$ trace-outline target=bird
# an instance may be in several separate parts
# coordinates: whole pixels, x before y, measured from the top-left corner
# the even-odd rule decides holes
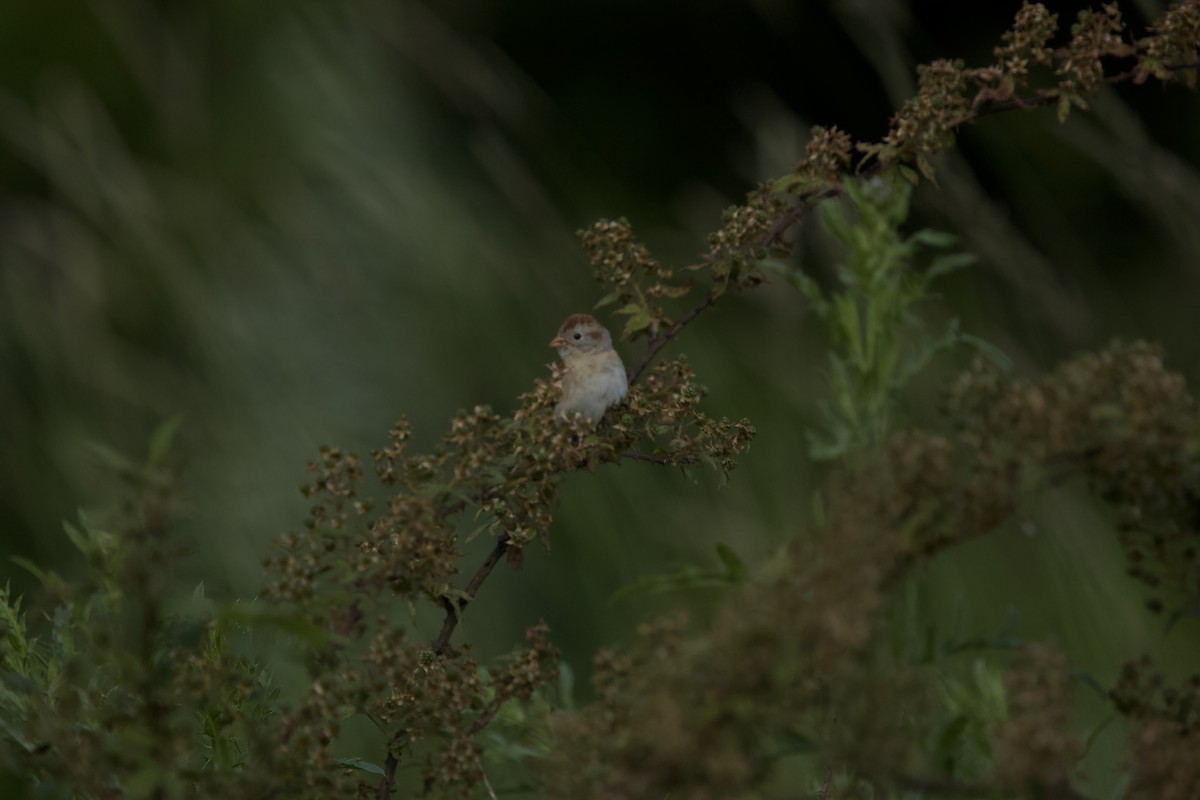
[[[562,379],[562,394],[555,410],[555,415],[564,419],[576,411],[596,425],[607,410],[621,401],[626,395],[628,388],[626,371],[619,355],[613,347],[610,332],[589,314],[570,315],[563,323],[549,345],[556,348],[565,368]]]

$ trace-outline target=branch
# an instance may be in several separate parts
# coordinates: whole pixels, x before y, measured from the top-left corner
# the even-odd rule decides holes
[[[439,507],[436,512],[436,517],[439,522],[443,521],[448,517],[465,509],[469,502],[479,504],[498,497],[502,494],[502,487],[497,485],[490,487],[467,498],[460,499],[452,503]]]
[[[711,288],[702,300],[686,314],[677,321],[664,332],[651,337],[647,348],[640,359],[628,372],[628,383],[633,385],[661,350],[677,336],[682,329],[716,301],[717,296]]]
[[[398,760],[392,752],[389,745],[388,752],[384,766],[384,773],[380,781],[376,794],[377,800],[390,800],[395,782],[395,773],[398,766]]]
[[[832,777],[832,766],[827,766],[823,782],[817,793],[817,800],[830,800],[830,796],[829,794]]]
[[[510,545],[508,533],[499,536],[494,547],[472,577],[464,591],[463,596],[456,601],[443,597],[442,604],[446,612],[441,630],[432,643],[432,650],[437,655],[441,655],[446,651],[451,637],[459,622],[462,612],[470,601],[474,599],[482,584],[490,574],[496,565],[508,552]]]
[[[660,351],[680,333],[682,329],[715,303],[720,295],[711,286],[700,302],[672,325],[664,332],[651,336],[646,350],[638,361],[628,372],[628,383],[633,384],[656,357]],[[786,213],[782,214],[769,231],[757,239],[746,249],[751,252],[772,247],[780,243],[789,230],[809,213],[816,202],[835,195],[836,191],[828,190],[811,196],[801,198]],[[703,258],[707,261],[715,260],[718,256],[711,252],[705,254]]]
[[[449,646],[449,641],[459,622],[463,610],[476,596],[482,585],[502,558],[507,554],[510,548],[510,541],[507,534],[500,534],[492,550],[471,578],[459,599],[455,600],[445,597],[440,600],[445,613],[442,628],[430,646],[436,655],[442,655]],[[664,465],[675,465],[679,463],[670,457],[629,451],[623,457],[639,461]],[[672,326],[671,338],[689,321],[699,314],[713,300],[711,299],[696,308],[687,316]],[[438,518],[442,519],[460,511],[467,505],[468,500],[459,500],[438,510]],[[498,496],[501,492],[500,487],[492,487],[471,498],[477,502]],[[662,341],[665,346],[669,338]]]
[[[442,605],[446,613],[441,630],[430,647],[436,655],[443,655],[448,647],[449,641],[461,618],[461,613],[475,596],[485,580],[510,548],[508,533],[499,536],[494,547],[472,577],[460,598],[455,602],[443,596]],[[387,800],[392,796],[398,760],[389,749],[384,766],[384,772],[376,793],[377,800]],[[485,726],[496,712],[497,708],[488,711],[477,720],[470,731],[472,736]],[[466,501],[458,501],[445,509],[445,517],[465,507]],[[431,784],[427,781],[424,794],[429,791]],[[490,489],[483,495],[492,493]]]
[[[476,759],[476,763],[480,771],[484,785],[490,799],[491,800],[498,800],[496,793],[489,781],[481,759],[477,757]]]
[[[682,465],[668,456],[649,454],[636,451],[628,451],[622,454],[622,457],[632,460],[663,465]]]
[[[1062,95],[1061,90],[1057,87],[1035,89],[1036,94],[1031,97],[1012,96],[1004,99],[991,99],[987,97],[987,87],[982,87],[974,102],[971,117],[963,120],[963,125],[975,117],[1016,110],[1027,110],[1057,103]],[[1137,84],[1141,75],[1136,68],[1104,77],[1099,82],[1106,86],[1115,86],[1132,80]],[[1163,65],[1164,70],[1171,72],[1200,69],[1200,61],[1190,63]]]
[[[803,219],[820,201],[837,196],[841,193],[840,189],[829,188],[822,191],[797,197],[798,201],[786,213],[781,216],[769,232],[755,242],[755,249],[769,248],[781,243],[784,236],[792,227]]]

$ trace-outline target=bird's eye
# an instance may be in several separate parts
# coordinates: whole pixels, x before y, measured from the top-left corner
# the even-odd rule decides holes
[[[582,334],[578,332],[575,332],[573,336],[574,340],[578,341],[582,339]]]

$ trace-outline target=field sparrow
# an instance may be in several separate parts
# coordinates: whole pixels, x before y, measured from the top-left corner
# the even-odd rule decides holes
[[[621,401],[627,392],[626,372],[620,357],[613,348],[609,331],[590,315],[574,314],[565,320],[549,346],[556,348],[565,368],[562,380],[562,395],[555,413],[562,418],[576,411],[594,422],[598,421],[607,409]]]

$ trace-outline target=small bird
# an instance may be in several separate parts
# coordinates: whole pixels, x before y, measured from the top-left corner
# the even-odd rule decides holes
[[[578,411],[585,418],[598,422],[608,408],[620,402],[625,396],[628,390],[626,371],[618,353],[613,348],[610,333],[592,316],[585,314],[573,314],[566,319],[549,345],[556,348],[565,368],[562,380],[562,395],[555,412],[561,418]]]

